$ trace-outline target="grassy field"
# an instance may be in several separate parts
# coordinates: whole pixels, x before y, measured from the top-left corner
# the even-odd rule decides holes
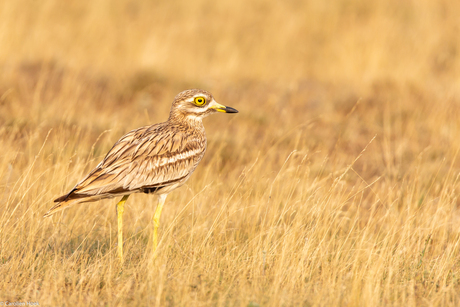
[[[395,0],[229,1],[57,1],[7,0],[0,3],[0,302],[37,302],[42,306],[460,306],[460,33],[459,2],[445,0],[399,1]],[[186,88],[202,88],[211,91],[218,102],[240,110],[236,115],[217,114],[204,120],[208,138],[207,154],[187,184],[169,195],[161,218],[159,256],[153,260],[151,239],[156,197],[138,194],[129,198],[124,215],[125,264],[120,268],[116,255],[116,199],[77,205],[46,219],[42,218],[54,199],[67,191],[101,160],[116,140],[131,129],[167,120],[173,96]]]

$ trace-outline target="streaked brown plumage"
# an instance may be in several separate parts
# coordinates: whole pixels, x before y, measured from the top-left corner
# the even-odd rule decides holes
[[[150,126],[143,127],[130,131],[116,143],[101,162],[82,180],[68,193],[56,199],[57,204],[46,213],[45,217],[53,214],[74,204],[118,196],[125,196],[133,193],[140,192],[165,195],[184,184],[191,175],[205,154],[207,142],[202,118],[214,112],[237,113],[235,109],[218,104],[209,92],[197,89],[182,91],[174,99],[168,121]]]

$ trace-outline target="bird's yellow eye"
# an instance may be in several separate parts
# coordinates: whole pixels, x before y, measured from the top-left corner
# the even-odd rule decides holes
[[[201,97],[196,97],[194,98],[194,102],[197,106],[201,106],[205,104],[206,103],[206,99],[205,98],[200,96]]]

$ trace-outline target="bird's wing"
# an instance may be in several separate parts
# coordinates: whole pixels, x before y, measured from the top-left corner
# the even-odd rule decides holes
[[[61,201],[70,198],[77,198],[100,195],[120,194],[145,188],[163,187],[175,184],[187,178],[196,167],[204,154],[206,147],[205,139],[189,135],[183,130],[167,128],[161,124],[152,126],[144,127],[131,131],[124,136],[113,146],[104,159],[89,175],[76,185],[73,191],[63,199],[59,198],[55,201]],[[72,193],[75,197],[70,197]]]

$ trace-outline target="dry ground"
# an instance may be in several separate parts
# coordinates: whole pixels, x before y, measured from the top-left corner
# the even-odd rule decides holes
[[[0,301],[20,302],[37,301],[42,306],[452,306],[460,306],[460,141],[460,4],[455,1],[344,0],[328,1],[163,1],[60,1],[4,0],[0,5]],[[137,194],[128,200],[125,216],[125,265],[121,269],[117,264],[115,199],[72,207],[50,219],[41,218],[55,197],[68,190],[101,160],[114,142],[129,129],[165,120],[175,93],[194,86],[210,90],[219,102],[241,110],[237,115],[218,114],[206,119],[209,151],[187,185],[169,195],[163,212],[159,256],[152,260],[150,239],[156,198]]]

